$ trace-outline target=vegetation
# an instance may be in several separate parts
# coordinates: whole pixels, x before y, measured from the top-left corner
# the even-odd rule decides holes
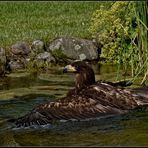
[[[148,76],[148,2],[138,2],[140,3],[135,3],[135,13],[137,21],[137,30],[138,30],[136,35],[137,39],[137,44],[134,44],[135,47],[138,52],[136,55],[138,60],[133,60],[134,62],[132,64],[133,68],[132,69],[132,74],[137,76],[134,77],[137,77],[140,73],[144,72],[144,77],[141,83],[141,84],[145,84],[144,83],[146,79],[147,74]],[[136,66],[136,70],[135,68]]]
[[[19,40],[24,40],[30,42],[35,39],[42,39],[46,43],[55,38],[64,35],[73,36],[92,39],[92,38],[96,38],[99,34],[98,42],[101,43],[102,49],[101,57],[110,63],[117,63],[119,72],[121,69],[127,74],[130,69],[130,74],[134,79],[141,74],[145,74],[142,83],[145,81],[147,73],[148,61],[148,44],[147,38],[148,24],[147,26],[148,18],[148,6],[146,1],[138,2],[128,1],[96,2],[86,1],[72,2],[60,1],[38,2],[14,2],[0,2],[0,28],[1,26],[0,35],[0,47],[10,47],[14,43]],[[39,64],[38,62],[37,66],[42,67],[48,64],[42,62]],[[56,51],[54,54],[57,56],[62,54]],[[36,67],[34,62],[28,67]],[[118,71],[117,80],[120,77]]]
[[[23,40],[29,42],[30,42],[35,39],[51,40],[61,35],[75,36],[80,37],[87,38],[90,36],[87,29],[89,26],[90,19],[92,15],[93,12],[100,7],[100,2],[89,2],[85,1],[75,2],[58,1],[30,2],[17,2],[10,1],[8,2],[0,2],[0,38],[0,46],[4,47],[8,46],[8,47],[13,44],[17,41]],[[106,2],[101,2],[104,3]]]
[[[62,64],[66,62],[67,62],[67,58],[66,55],[61,51],[63,50],[58,49],[54,49],[56,50],[52,51],[52,55],[56,60],[57,63]]]
[[[105,58],[108,62],[118,63],[118,67],[119,71],[122,67],[126,73],[127,70],[131,70],[131,76],[135,79],[138,75],[147,71],[148,63],[148,48],[147,43],[148,45],[147,35],[148,27],[147,29],[148,13],[148,9],[147,2],[136,2],[116,1],[118,2],[113,2],[109,10],[108,8],[103,6],[99,9],[94,12],[92,19],[92,23],[89,29],[90,33],[91,31],[92,36],[96,36],[96,33],[99,33],[98,43],[99,41],[102,45],[102,52],[101,56]]]

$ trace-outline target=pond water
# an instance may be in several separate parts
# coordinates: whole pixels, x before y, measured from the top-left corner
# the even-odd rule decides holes
[[[10,74],[5,78],[1,80],[0,85],[0,146],[148,146],[148,109],[144,108],[140,110],[136,110],[128,113],[128,114],[120,116],[109,117],[100,119],[95,119],[88,121],[81,121],[77,122],[71,121],[55,123],[55,124],[42,127],[34,128],[16,128],[14,123],[9,121],[9,119],[14,119],[19,117],[25,114],[31,110],[35,105],[41,103],[58,98],[63,96],[72,88],[74,83],[74,79],[73,75],[67,74],[41,74],[35,75],[27,73],[16,73],[14,74]],[[102,79],[113,81],[116,79],[116,66],[107,65],[101,67],[98,65],[94,67],[95,71],[97,80]]]

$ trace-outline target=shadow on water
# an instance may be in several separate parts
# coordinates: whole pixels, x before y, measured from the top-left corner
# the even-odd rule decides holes
[[[14,122],[8,122],[9,119],[15,119],[25,114],[31,110],[35,105],[49,101],[55,100],[57,98],[61,97],[66,94],[69,89],[73,86],[73,75],[50,75],[42,74],[40,75],[28,75],[22,76],[18,75],[18,77],[14,76],[10,76],[8,77],[0,83],[0,135],[0,146],[147,146],[148,144],[147,137],[148,139],[148,109],[146,108],[141,109],[132,111],[127,114],[123,115],[82,121],[77,121],[57,122],[53,124],[42,127],[32,128],[23,128],[17,129]],[[94,67],[96,74],[97,78],[101,78],[106,79],[111,78],[115,78],[116,74],[115,68],[117,67],[109,66],[104,67],[96,65],[99,67]]]

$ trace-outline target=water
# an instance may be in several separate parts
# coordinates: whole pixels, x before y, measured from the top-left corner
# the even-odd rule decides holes
[[[9,121],[9,119],[14,119],[19,117],[30,111],[35,105],[58,98],[63,96],[67,93],[69,89],[73,87],[73,75],[65,74],[43,74],[35,75],[16,73],[18,74],[11,74],[0,82],[0,146],[148,146],[148,109],[146,108],[141,109],[130,112],[128,114],[98,119],[95,119],[83,121],[78,121],[58,122],[52,125],[48,125],[43,127],[22,128],[20,129],[16,128],[14,123]],[[100,66],[95,67],[96,79],[115,80],[116,74],[116,67],[112,67],[110,64],[105,66],[99,67]]]

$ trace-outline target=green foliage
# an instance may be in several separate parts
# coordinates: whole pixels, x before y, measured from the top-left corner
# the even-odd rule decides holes
[[[109,9],[103,6],[99,9],[94,12],[89,30],[93,37],[95,37],[97,33],[99,34],[98,43],[99,41],[102,45],[102,51],[101,56],[107,60],[105,61],[111,62],[118,63],[119,69],[122,67],[126,72],[127,69],[131,69],[131,75],[134,76],[138,74],[138,75],[145,69],[147,69],[148,50],[147,41],[147,13],[147,6],[146,2],[135,2],[117,1],[112,3],[112,5]]]
[[[30,59],[28,63],[27,64],[26,69],[27,71],[32,73],[37,72],[39,72],[46,68],[47,68],[47,66],[45,62],[37,60],[36,55],[37,57],[37,53],[33,51],[32,51],[29,56]]]
[[[129,5],[130,2],[122,2],[118,1],[113,3],[110,9],[107,9],[104,7],[103,6],[93,14],[91,27],[90,27],[89,31],[92,33],[93,37],[97,34],[95,33],[99,33],[99,42],[103,45],[102,49],[102,53],[101,56],[104,56],[102,57],[107,58],[107,61],[111,61],[118,62],[119,51],[126,50],[128,47],[129,42],[130,38],[129,37],[128,32],[132,31],[131,28],[131,23],[134,18],[132,17],[134,12]],[[129,54],[125,54],[124,55],[127,59]]]
[[[144,77],[141,83],[142,84],[144,84],[146,80],[146,78],[148,74],[148,41],[147,34],[148,36],[148,3],[146,2],[136,2],[134,6],[135,10],[135,14],[137,22],[137,30],[135,35],[137,39],[137,43],[133,41],[131,45],[135,48],[136,53],[133,59],[133,56],[132,59],[133,60],[131,64],[133,68],[132,69],[132,75],[134,76],[134,80],[139,74],[144,74]]]
[[[52,56],[55,58],[57,63],[61,64],[65,62],[67,62],[67,56],[63,53],[61,49],[54,49],[52,52]]]

